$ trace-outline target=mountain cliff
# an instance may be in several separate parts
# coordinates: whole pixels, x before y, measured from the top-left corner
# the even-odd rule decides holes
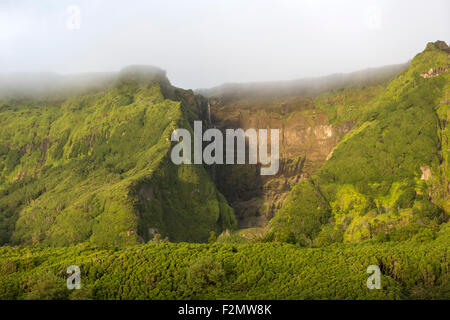
[[[119,73],[69,76],[45,75],[42,82],[38,76],[18,75],[0,88],[0,299],[434,299],[450,299],[449,261],[450,224],[449,219],[449,133],[450,50],[444,41],[432,42],[408,64],[318,79],[266,84],[245,84],[202,90],[203,95],[171,86],[163,70],[146,66],[129,66]],[[260,176],[260,165],[174,165],[169,157],[172,144],[170,137],[175,128],[186,128],[192,133],[193,120],[202,120],[205,127],[230,128],[280,128],[280,170],[276,176]],[[72,265],[80,267],[83,288],[71,291],[66,288],[67,267]],[[367,290],[367,266],[380,267],[381,290]]]
[[[101,245],[131,244],[146,241],[158,234],[173,241],[206,241],[211,231],[219,232],[235,227],[234,214],[202,166],[174,166],[169,157],[171,132],[178,127],[190,128],[189,119],[200,117],[203,104],[192,92],[172,87],[161,69],[150,67],[135,66],[126,68],[107,83],[89,92],[59,90],[57,95],[51,91],[31,97],[17,93],[0,101],[0,242],[35,245],[67,245],[88,241]]]
[[[272,83],[236,84],[195,92],[173,87],[161,69],[145,66],[130,66],[118,73],[70,76],[47,75],[42,83],[35,77],[18,78],[2,88],[0,105],[0,244],[69,245],[87,241],[103,246],[142,243],[161,236],[171,241],[205,242],[214,231],[224,241],[237,226],[242,229],[235,234],[249,238],[256,234],[258,239],[285,241],[311,246],[376,239],[408,239],[421,232],[436,233],[440,225],[448,220],[448,131],[449,49],[444,41],[427,45],[410,63],[321,78]],[[259,175],[260,165],[174,165],[169,158],[171,146],[170,135],[175,128],[192,129],[193,120],[203,120],[205,125],[221,129],[232,128],[280,128],[280,170],[276,176]]]

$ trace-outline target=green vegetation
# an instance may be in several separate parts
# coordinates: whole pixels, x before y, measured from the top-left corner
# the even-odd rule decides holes
[[[201,166],[174,166],[168,158],[171,145],[170,136],[176,127],[190,128],[187,118],[199,107],[193,99],[171,99],[164,97],[163,92],[173,98],[178,90],[180,96],[191,97],[192,93],[172,88],[162,76],[144,71],[124,70],[113,85],[99,92],[70,96],[61,100],[29,100],[19,99],[1,102],[0,125],[0,243],[61,246],[89,241],[97,245],[108,246],[134,244],[149,240],[155,232],[168,237],[172,241],[206,241],[211,231],[221,232],[226,229],[232,229],[236,224],[233,212]]]
[[[0,248],[0,299],[53,299],[57,298],[80,299],[326,299],[450,299],[449,256],[450,227],[447,223],[437,235],[436,239],[423,241],[419,239],[392,244],[383,242],[379,243],[370,242],[357,244],[339,245],[323,248],[301,248],[290,244],[274,243],[230,244],[202,244],[172,243],[148,244],[112,250],[102,250],[85,245],[57,248],[30,248],[6,247]],[[81,268],[81,290],[70,291],[65,287],[66,269],[73,263]],[[370,290],[365,286],[368,276],[366,272],[368,265],[379,265],[382,271],[382,290]]]
[[[336,135],[321,159],[319,149],[305,155],[297,155],[304,146],[283,144],[292,154],[282,162],[285,173],[273,180],[260,178],[256,165],[204,169],[202,165],[175,165],[170,161],[171,133],[176,127],[191,129],[192,120],[205,118],[205,100],[192,92],[172,87],[162,71],[155,69],[126,69],[110,84],[87,92],[35,98],[16,97],[0,99],[0,299],[408,299],[450,299],[449,245],[450,241],[449,203],[449,107],[450,73],[445,71],[433,77],[421,77],[431,68],[449,69],[448,47],[441,42],[427,44],[426,50],[415,57],[408,68],[391,81],[357,84],[325,92],[307,91],[308,98],[291,96],[291,103],[282,103],[283,97],[272,100],[257,96],[243,102],[248,110],[255,108],[250,101],[266,101],[263,119],[284,127],[288,124],[285,115],[292,111],[288,139],[295,139],[298,128],[311,129],[316,122]],[[234,211],[227,202],[248,205],[272,218],[267,226],[235,231],[237,224]],[[65,286],[66,270],[71,264],[81,267],[82,290],[69,291]],[[366,286],[368,265],[381,266],[383,290],[369,290]],[[235,108],[220,111],[239,121],[242,112],[237,102]],[[336,146],[323,165],[326,154]],[[299,128],[295,124],[296,120],[304,121]],[[311,155],[318,163],[308,162]],[[250,209],[247,218],[255,218]]]
[[[283,211],[271,220],[271,224],[276,231],[275,236],[275,240],[291,243],[299,243],[303,245],[310,245],[312,240],[317,236],[321,229],[322,225],[327,223],[330,213],[327,202],[320,193],[318,189],[309,181],[304,180],[294,187],[285,203],[283,205]]]
[[[388,82],[382,84],[369,86],[356,86],[331,90],[317,96],[314,101],[315,105],[321,109],[327,112],[329,118],[331,123],[336,124],[347,121],[353,122],[358,120],[374,107],[375,97],[385,90]]]
[[[300,244],[314,246],[318,242],[322,245],[331,239],[335,242],[353,242],[371,239],[377,239],[381,241],[409,239],[424,232],[436,232],[441,224],[449,219],[448,170],[448,130],[447,125],[449,102],[446,97],[450,81],[450,75],[447,71],[433,78],[424,78],[419,75],[431,68],[449,67],[448,53],[440,48],[439,43],[430,43],[424,52],[417,55],[412,61],[409,67],[383,89],[379,87],[352,90],[348,88],[324,94],[317,98],[316,102],[331,114],[335,122],[353,121],[357,124],[338,144],[331,157],[312,177],[308,182],[303,181],[294,188],[278,214],[270,223],[270,236],[284,241],[288,238]],[[374,95],[365,103],[360,97]],[[320,237],[316,237],[321,226],[323,230]],[[327,222],[323,221],[328,217],[332,218]]]

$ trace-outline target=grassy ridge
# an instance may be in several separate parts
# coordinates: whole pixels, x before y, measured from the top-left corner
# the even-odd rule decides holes
[[[150,238],[149,229],[175,241],[206,241],[210,231],[220,232],[224,228],[234,228],[234,213],[217,190],[202,167],[172,166],[167,158],[171,146],[170,135],[176,127],[190,128],[187,119],[196,107],[195,101],[168,99],[164,94],[173,96],[174,89],[162,79],[155,78],[150,74],[128,71],[120,74],[114,86],[99,92],[73,96],[60,100],[31,100],[11,99],[0,103],[0,243],[59,246],[89,241],[97,245],[123,245],[137,243]],[[196,225],[200,228],[181,229],[180,222],[187,226]],[[153,199],[151,207],[145,203]],[[200,187],[200,192],[194,191]]]

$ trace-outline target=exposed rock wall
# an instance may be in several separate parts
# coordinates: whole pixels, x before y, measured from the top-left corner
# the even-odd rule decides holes
[[[352,123],[345,123],[335,126],[329,123],[326,113],[315,106],[312,98],[294,97],[258,100],[260,99],[248,99],[231,102],[218,99],[210,99],[213,124],[223,130],[230,128],[255,129],[280,129],[280,167],[277,175],[269,176],[259,176],[259,165],[215,166],[215,183],[235,210],[241,228],[264,226],[281,206],[290,191],[292,186],[302,179],[309,176],[322,165],[340,140],[352,127]]]

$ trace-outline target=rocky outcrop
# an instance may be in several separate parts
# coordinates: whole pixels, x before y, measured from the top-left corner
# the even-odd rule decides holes
[[[431,177],[432,176],[431,169],[429,167],[425,166],[421,166],[420,168],[422,173],[421,177],[421,181],[422,180],[428,181]]]
[[[440,67],[433,69],[434,68],[430,68],[428,72],[423,73],[419,74],[424,78],[431,78],[436,77],[443,73],[449,72],[449,69],[445,67]]]

